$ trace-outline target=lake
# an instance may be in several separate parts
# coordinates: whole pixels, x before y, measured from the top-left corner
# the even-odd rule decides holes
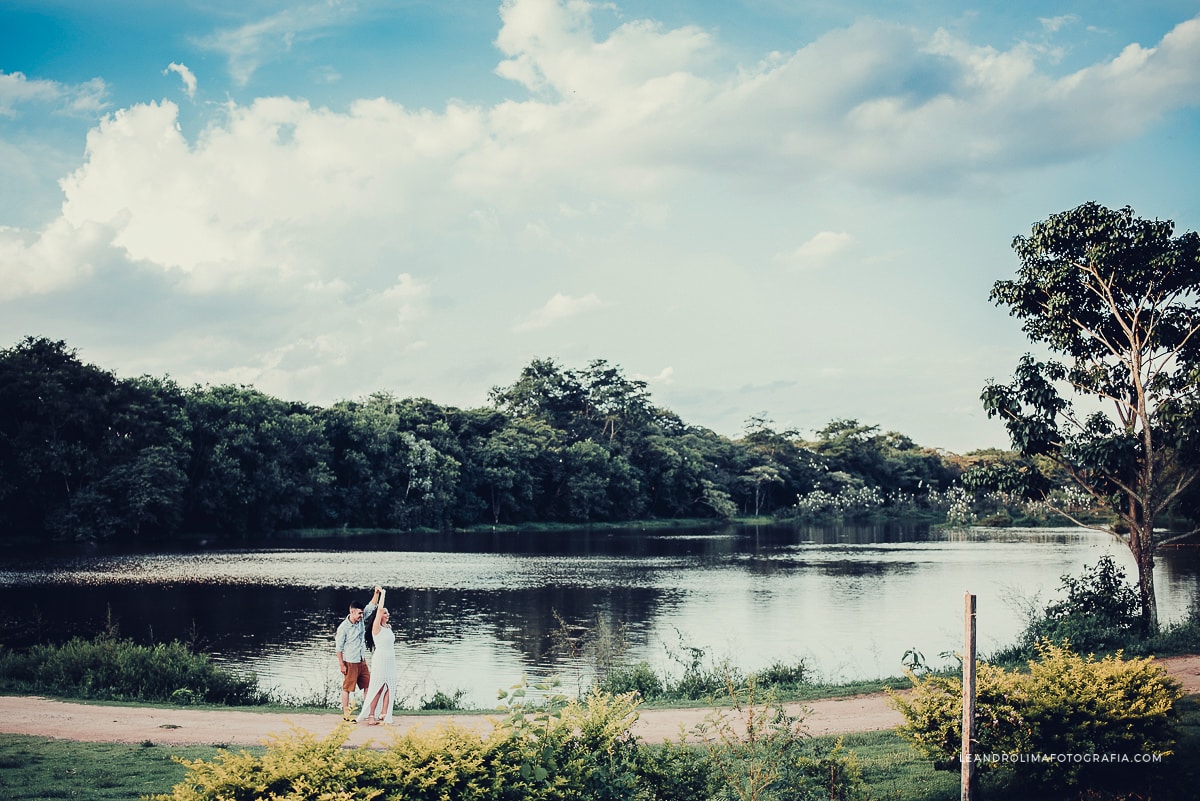
[[[380,535],[345,540],[298,540],[240,548],[137,553],[110,548],[6,555],[0,569],[0,638],[9,643],[95,634],[113,620],[120,634],[140,641],[182,639],[195,642],[225,667],[256,672],[264,688],[294,699],[335,699],[340,678],[333,653],[333,631],[353,597],[366,601],[374,584],[387,586],[406,703],[461,690],[467,703],[491,707],[498,691],[522,679],[558,674],[571,694],[588,681],[588,658],[555,647],[564,629],[577,636],[600,621],[623,632],[629,657],[678,674],[688,648],[704,648],[706,661],[726,659],[745,671],[804,659],[824,680],[841,681],[898,675],[905,650],[918,648],[936,665],[942,652],[961,650],[963,593],[978,594],[979,653],[984,656],[1016,639],[1030,602],[1042,606],[1056,595],[1062,573],[1076,574],[1111,552],[1131,580],[1136,574],[1127,548],[1101,533],[1077,528],[932,530],[911,525],[728,527],[696,530]],[[1200,565],[1195,548],[1162,551],[1156,577],[1162,620],[1181,618],[1196,600]]]

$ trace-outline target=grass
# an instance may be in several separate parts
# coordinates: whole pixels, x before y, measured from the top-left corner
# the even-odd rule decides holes
[[[841,738],[844,749],[854,753],[862,767],[864,780],[868,789],[868,797],[874,801],[954,801],[960,798],[960,777],[958,773],[935,771],[929,761],[922,758],[894,731],[847,734]],[[835,742],[836,738],[826,737],[821,739]]]
[[[186,776],[186,769],[171,758],[177,756],[193,759],[213,759],[218,749],[214,747],[166,747],[147,742],[139,745],[76,742],[20,735],[0,734],[0,794],[8,801],[31,801],[45,799],[131,799],[154,793],[166,793]]]

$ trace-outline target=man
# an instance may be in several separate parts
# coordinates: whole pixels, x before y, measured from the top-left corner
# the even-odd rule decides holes
[[[360,601],[351,601],[348,614],[337,627],[336,638],[336,651],[343,680],[341,699],[343,719],[347,721],[354,721],[349,708],[350,696],[356,687],[365,691],[369,685],[370,677],[364,635],[363,617],[370,615],[378,605],[382,589],[377,585],[372,599],[364,609]]]

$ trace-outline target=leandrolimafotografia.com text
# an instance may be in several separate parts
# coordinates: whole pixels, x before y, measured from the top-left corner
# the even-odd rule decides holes
[[[1121,753],[975,753],[964,757],[960,755],[960,761],[967,759],[978,764],[1031,763],[1089,763],[1104,764],[1127,763],[1159,763],[1164,759],[1164,753],[1137,753],[1133,754]]]

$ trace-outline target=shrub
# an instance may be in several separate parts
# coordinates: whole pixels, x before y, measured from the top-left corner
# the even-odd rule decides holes
[[[1111,555],[1105,555],[1093,567],[1085,567],[1080,577],[1064,575],[1059,578],[1066,597],[1047,606],[1043,618],[1031,625],[1028,635],[1032,641],[1047,639],[1058,642],[1068,640],[1078,650],[1087,652],[1121,647],[1140,634],[1141,625],[1139,596],[1133,587],[1125,581],[1125,571],[1115,563]]]
[[[365,749],[355,750],[343,748],[350,731],[349,724],[344,724],[327,737],[318,740],[313,734],[294,728],[290,734],[272,737],[261,756],[242,749],[237,752],[221,749],[212,761],[175,759],[189,770],[187,778],[174,787],[171,794],[150,796],[151,801],[237,801],[266,798],[293,801],[317,798],[341,801],[368,800],[381,797],[383,793],[373,786],[381,772],[378,755]]]
[[[447,710],[447,711],[460,709],[461,700],[467,692],[459,688],[450,695],[440,690],[435,691],[431,698],[421,698],[420,709],[425,710]]]
[[[1163,628],[1155,635],[1144,642],[1144,652],[1161,655],[1168,654],[1192,654],[1200,651],[1200,599],[1193,602],[1188,614],[1184,619]]]
[[[1065,647],[1044,640],[1037,645],[1038,657],[1028,663],[1029,673],[1011,672],[982,662],[977,668],[977,753],[987,755],[1027,755],[1023,761],[982,762],[983,769],[1008,773],[1012,781],[1053,790],[1115,786],[1133,781],[1146,766],[1125,761],[1155,754],[1170,754],[1175,738],[1175,704],[1182,695],[1179,687],[1151,658],[1126,660],[1120,654],[1099,659],[1077,655]],[[961,745],[962,679],[942,676],[913,677],[914,687],[909,694],[891,693],[893,703],[905,719],[899,731],[918,750],[936,761],[957,760]],[[1076,761],[1074,755],[1118,756],[1114,761]],[[1042,756],[1073,755],[1064,760],[1034,761]]]
[[[1016,643],[992,655],[992,662],[1007,664],[1027,661],[1036,655],[1038,641],[1047,640],[1058,643],[1069,643],[1072,649],[1081,653],[1111,653],[1120,650],[1130,654],[1142,655],[1164,651],[1189,652],[1200,642],[1195,612],[1188,620],[1154,633],[1143,632],[1138,592],[1125,579],[1125,571],[1114,562],[1112,556],[1106,554],[1092,567],[1085,566],[1080,576],[1064,575],[1060,577],[1060,589],[1065,597],[1048,605],[1039,613],[1031,612],[1029,622]]]
[[[665,687],[662,680],[645,660],[632,665],[624,665],[615,667],[596,684],[596,689],[602,692],[617,694],[636,692],[645,700],[653,700],[663,695]]]
[[[715,790],[714,797],[744,801],[845,801],[862,797],[864,790],[862,772],[855,756],[844,751],[840,740],[831,746],[816,746],[808,736],[800,716],[790,714],[773,700],[773,692],[761,696],[752,680],[744,687],[729,686],[727,691],[734,703],[733,710],[722,708],[714,711],[696,730],[708,753],[711,783]]]
[[[742,686],[745,682],[745,676],[725,658],[714,665],[706,659],[707,649],[685,643],[682,633],[677,631],[680,642],[678,650],[667,649],[669,657],[684,668],[682,675],[675,679],[668,679],[664,684],[663,696],[687,700],[701,700],[719,698],[725,694],[728,686]]]
[[[214,666],[207,655],[194,653],[180,641],[146,646],[105,634],[88,641],[78,637],[59,645],[39,644],[22,651],[6,650],[0,654],[0,686],[7,690],[56,694],[95,699],[191,703],[204,702],[231,705],[258,704],[265,700],[257,688],[257,678],[237,676]]]
[[[810,671],[807,663],[803,659],[791,664],[778,661],[767,667],[754,672],[750,677],[756,686],[764,690],[773,689],[784,691],[796,691],[809,683]]]
[[[610,801],[633,799],[640,801],[731,801],[736,798],[796,801],[846,801],[860,796],[861,776],[856,761],[838,745],[814,747],[797,718],[755,702],[752,688],[740,696],[737,716],[725,709],[695,732],[704,742],[645,746],[631,733],[639,702],[633,694],[613,695],[593,691],[583,699],[568,701],[551,682],[527,687],[524,682],[500,694],[502,703],[492,732],[482,735],[453,726],[394,734],[385,750],[344,748],[352,725],[342,724],[323,740],[299,729],[271,739],[262,753],[219,751],[213,760],[179,760],[189,771],[168,795],[151,796],[149,801],[249,801],[253,799],[359,801],[391,799],[413,801]],[[743,777],[756,777],[757,784],[742,782]],[[746,796],[746,788],[762,791]]]
[[[345,724],[323,740],[295,728],[288,736],[274,738],[262,755],[222,750],[212,762],[181,760],[190,773],[169,795],[154,796],[157,801],[215,801],[219,799],[335,799],[345,801],[385,798],[413,801],[442,801],[449,798],[464,801],[611,801],[632,796],[637,779],[638,744],[628,729],[636,717],[636,700],[631,696],[608,696],[594,692],[582,701],[568,702],[548,685],[535,685],[533,689],[550,695],[540,704],[529,702],[524,683],[503,694],[503,714],[487,737],[454,726],[395,735],[387,750],[344,749],[350,726]]]

